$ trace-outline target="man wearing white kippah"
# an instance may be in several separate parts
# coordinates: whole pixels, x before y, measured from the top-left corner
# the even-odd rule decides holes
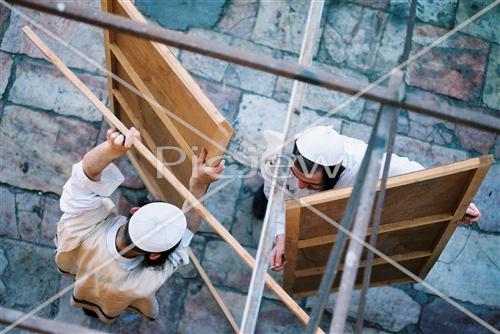
[[[341,187],[352,186],[358,173],[367,145],[363,141],[340,134],[331,127],[327,126],[317,126],[306,129],[296,137],[293,155],[294,161],[291,167],[291,172],[286,184],[287,190],[295,197],[303,196],[315,192]],[[274,167],[277,163],[279,148],[283,142],[281,134],[268,130],[264,134],[267,144],[267,148],[263,159],[261,169],[264,180],[264,185],[254,198],[253,207],[254,216],[260,218],[264,216],[271,185],[271,179]],[[269,263],[270,268],[275,271],[281,271],[286,263],[284,259],[284,249],[285,217],[283,203],[279,203],[280,216],[276,222],[275,239],[275,245],[270,256]],[[394,176],[424,169],[423,165],[392,153],[389,174],[389,176]],[[480,212],[472,202],[460,223],[469,224],[477,222],[480,216]],[[380,178],[383,170],[383,162],[379,174]]]
[[[57,249],[55,260],[59,271],[74,278],[76,282],[71,302],[73,306],[82,308],[87,315],[97,317],[104,322],[111,322],[125,310],[133,311],[152,320],[158,316],[159,308],[155,293],[178,268],[189,263],[188,246],[199,225],[201,218],[195,210],[190,210],[188,204],[184,202],[183,211],[171,204],[158,202],[130,209],[130,219],[119,215],[113,202],[108,198],[123,181],[124,177],[112,161],[121,156],[130,148],[135,137],[140,139],[140,133],[132,127],[124,135],[110,128],[107,133],[107,140],[86,153],[82,161],[73,166],[71,177],[64,186],[60,202],[60,206],[63,213],[57,227],[56,243]],[[204,148],[193,167],[193,173],[188,186],[193,195],[201,201],[210,183],[218,179],[224,167],[224,160],[215,167],[205,166],[206,151]]]

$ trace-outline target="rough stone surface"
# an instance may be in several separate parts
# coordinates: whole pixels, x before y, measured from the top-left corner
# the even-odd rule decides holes
[[[459,141],[462,147],[468,150],[471,150],[479,152],[484,155],[491,152],[495,144],[495,134],[490,132],[482,131],[466,126],[460,125],[456,125],[456,134]]]
[[[479,305],[484,305],[497,306],[500,299],[500,291],[497,284],[500,280],[500,269],[497,267],[500,260],[500,236],[481,233],[462,227],[458,227],[436,263],[428,274],[425,281],[448,296],[459,300],[473,303]],[[416,288],[423,291],[425,288],[416,283]]]
[[[267,96],[272,96],[277,77],[275,75],[261,71],[256,70],[243,66],[230,64],[228,68],[224,79],[224,83],[240,88],[244,90]],[[232,46],[246,50],[259,53],[268,56],[273,56],[273,50],[267,47],[262,46],[240,39],[233,40]]]
[[[198,77],[197,82],[205,93],[218,109],[224,116],[228,121],[232,123],[236,118],[238,113],[238,109],[241,93],[238,89],[233,88],[206,80]]]
[[[178,333],[233,333],[232,329],[210,294],[207,288],[200,283],[196,283],[189,286],[187,299],[184,305],[183,316],[179,324]]]
[[[403,52],[407,26],[407,19],[396,16],[390,16],[387,21],[376,57],[375,68],[380,74],[385,74],[393,68],[398,65]]]
[[[222,79],[227,68],[228,64],[227,62],[218,60],[217,59],[186,51],[182,51],[180,58],[182,63],[186,69],[195,74],[220,82]],[[194,36],[226,45],[230,44],[232,38],[230,36],[208,30],[196,29],[190,29],[188,34]]]
[[[500,197],[500,165],[497,163],[491,167],[473,201],[477,204],[481,211],[481,218],[478,223],[479,228],[484,231],[491,232],[500,232],[500,213],[494,208],[498,206],[498,200]]]
[[[421,88],[467,101],[475,101],[479,96],[483,81],[487,56],[488,44],[484,41],[463,35],[456,34],[442,44],[432,49],[408,66],[408,83]],[[446,30],[427,25],[416,26],[414,34],[412,53],[414,54],[447,32]]]
[[[9,54],[2,52],[0,52],[0,97],[2,97],[5,92],[10,76],[11,72],[11,68],[13,63],[13,59],[12,58]]]
[[[380,40],[382,39],[383,28],[388,17],[386,13],[350,4],[342,3],[331,7],[323,35],[323,41],[321,47],[328,55],[333,62],[339,64],[346,65],[351,68],[358,68],[362,70],[368,70],[374,65]]]
[[[38,242],[39,231],[41,223],[43,210],[42,196],[40,194],[28,192],[24,192],[16,194],[16,209],[18,220],[18,228],[22,240],[33,242]]]
[[[399,331],[408,325],[417,323],[420,313],[420,305],[404,292],[399,289],[391,287],[379,287],[375,288],[369,288],[367,296],[365,310],[365,320],[377,324],[390,331],[395,332]],[[349,309],[349,316],[355,317],[357,313],[357,309],[359,301],[359,290],[355,290]],[[325,309],[332,313],[335,307],[336,293],[329,296],[328,304]]]
[[[45,196],[44,210],[43,214],[43,218],[41,223],[40,234],[40,243],[44,244],[51,247],[54,247],[54,243],[53,240],[56,234],[57,224],[62,214],[59,205],[59,198],[50,196]]]
[[[47,110],[52,110],[60,114],[76,116],[91,121],[100,121],[102,118],[101,114],[88,101],[63,75],[55,71],[52,66],[33,61],[24,61],[17,65],[16,72],[16,79],[10,91],[9,98],[12,102],[22,105],[31,106]],[[102,78],[86,74],[80,75],[80,79],[87,85],[100,100],[105,102],[107,96],[106,85],[106,81]],[[46,85],[47,81],[53,83],[53,85]]]
[[[105,59],[102,28],[95,27],[82,23],[35,11],[22,8],[17,8],[23,13],[28,16],[92,60],[104,67]],[[45,59],[41,52],[21,31],[22,27],[28,23],[21,16],[12,14],[10,17],[10,23],[4,37],[0,47],[2,50],[14,53],[25,54],[31,57]],[[44,41],[62,60],[68,66],[92,71],[96,71],[95,66],[89,63],[55,40],[49,37],[43,36]],[[100,9],[100,1],[92,0],[71,0],[71,2]],[[38,33],[37,29],[33,27],[34,31]]]
[[[278,101],[256,95],[244,94],[240,106],[239,115],[233,140],[238,143],[241,150],[251,154],[262,154],[265,148],[265,142],[262,133],[266,130],[270,130],[282,132],[286,114],[287,104],[278,102]],[[297,131],[300,131],[321,119],[321,114],[311,110],[304,109],[297,126]],[[320,124],[327,125],[332,125],[339,130],[340,123],[338,119],[331,118],[327,118]]]
[[[63,186],[70,174],[72,164],[78,162],[83,156],[95,143],[99,131],[87,123],[62,117],[53,117],[44,112],[37,112],[24,108],[12,105],[5,108],[0,128],[0,137],[3,144],[3,152],[0,161],[0,181],[28,189],[46,191],[60,194]]]
[[[490,107],[495,109],[500,110],[500,45],[491,44],[491,46],[488,65],[486,74],[485,83],[483,94],[483,99],[484,103]]]
[[[2,238],[0,244],[0,249],[2,249],[9,263],[4,270],[1,279],[6,288],[4,293],[0,295],[0,304],[3,306],[27,312],[32,310],[34,306],[38,305],[45,301],[47,297],[56,293],[59,285],[59,276],[54,265],[54,255],[52,249],[40,247],[31,244],[19,242]],[[53,303],[40,311],[39,316],[44,317],[53,317],[57,309],[57,305]]]
[[[457,6],[458,0],[438,0],[436,1],[423,1],[417,3],[417,11],[416,13],[417,19],[423,22],[431,23],[446,28],[453,28],[455,13]],[[390,0],[389,10],[398,16],[407,18],[409,11],[409,3],[404,0]]]
[[[135,4],[142,13],[149,18],[157,22],[161,25],[167,28],[177,30],[186,30],[192,27],[205,28],[209,28],[216,24],[222,14],[225,0],[217,0],[205,1],[202,6],[195,2],[180,0],[169,0],[168,3],[145,0],[136,0]]]
[[[365,142],[366,143],[368,143],[371,133],[373,129],[372,127],[361,123],[344,121],[342,127],[341,135],[342,134],[351,137],[359,139]]]
[[[256,19],[258,7],[258,1],[254,0],[246,1],[248,0],[237,0],[231,2],[226,14],[219,22],[217,26],[217,29],[223,32],[231,34],[231,35],[245,39],[249,39],[253,31]]]
[[[462,312],[441,299],[437,299],[423,307],[421,322],[419,327],[423,334],[447,333],[452,334],[487,334],[491,332],[480,324]],[[498,309],[492,308],[493,309],[478,308],[471,305],[464,305],[467,309],[486,322],[496,328],[500,328],[500,316]]]
[[[6,236],[17,239],[19,238],[19,232],[17,226],[16,210],[15,195],[6,187],[1,186],[0,189],[0,236]]]
[[[500,43],[500,32],[498,29],[498,23],[500,20],[500,8],[496,6],[488,12],[483,15],[472,24],[465,26],[463,30],[465,33],[485,39],[496,43]],[[488,0],[470,0],[468,1],[459,1],[458,9],[457,9],[455,25],[459,25],[484,8],[492,2]]]
[[[298,54],[300,51],[304,27],[306,22],[308,9],[308,3],[300,0],[287,0],[283,1],[261,1],[260,4],[253,34],[251,38],[254,42],[272,47],[278,49],[289,51]]]
[[[6,292],[6,288],[4,284],[1,279],[2,276],[4,272],[7,267],[8,263],[8,261],[3,250],[4,249],[0,249],[0,296],[4,295]]]

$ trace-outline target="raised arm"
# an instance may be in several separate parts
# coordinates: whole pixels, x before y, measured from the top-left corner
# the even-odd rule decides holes
[[[204,198],[209,185],[213,182],[219,179],[224,167],[224,160],[221,160],[217,166],[213,167],[208,166],[204,163],[208,152],[203,148],[198,158],[193,163],[192,175],[189,184],[189,189],[194,196],[203,204]],[[189,205],[186,200],[183,206],[183,210],[186,216],[188,229],[195,233],[200,225],[201,217],[194,208],[189,208]]]
[[[101,172],[114,160],[120,157],[132,147],[134,137],[140,140],[140,133],[132,126],[127,133],[123,134],[113,129],[109,129],[107,132],[106,141],[95,147],[84,155],[82,166],[84,172],[89,179],[95,181],[99,181],[101,177]]]

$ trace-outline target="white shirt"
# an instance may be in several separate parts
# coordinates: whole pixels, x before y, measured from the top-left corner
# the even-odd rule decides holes
[[[360,140],[342,135],[341,136],[344,143],[345,153],[345,160],[341,163],[345,169],[342,173],[337,183],[333,188],[352,186],[359,171],[367,146],[367,144]],[[264,153],[263,164],[261,168],[264,179],[264,193],[268,199],[272,182],[271,178],[274,160],[276,159],[277,147],[282,144],[283,140],[281,135],[272,131],[266,131],[265,136],[267,143],[266,153]],[[392,153],[389,174],[389,176],[394,176],[412,172],[424,169],[423,165],[404,157],[400,157]],[[298,186],[298,180],[291,172],[287,179],[286,187],[290,194],[285,194],[285,198],[291,198],[290,193],[294,198],[311,194],[317,192],[317,190],[300,189]],[[285,233],[285,212],[284,203],[279,203],[279,213],[275,226],[274,236]],[[385,153],[379,174],[381,178],[385,160]]]
[[[60,201],[60,207],[63,212],[60,222],[63,225],[65,220],[71,219],[91,210],[101,207],[103,198],[109,197],[124,180],[124,178],[118,167],[112,163],[103,170],[99,181],[90,180],[83,171],[81,160],[78,164],[73,165],[72,174],[70,178],[63,187],[63,192]],[[119,263],[121,267],[129,271],[134,269],[143,261],[143,256],[139,256],[134,258],[126,258],[120,255],[116,248],[116,237],[119,227],[127,221],[125,217],[121,216],[107,228],[106,241],[108,250],[115,260]],[[189,259],[188,248],[194,235],[189,229],[186,229],[180,243],[174,252],[170,255],[168,260],[172,265],[174,271],[178,269],[181,265],[185,265],[189,264]]]

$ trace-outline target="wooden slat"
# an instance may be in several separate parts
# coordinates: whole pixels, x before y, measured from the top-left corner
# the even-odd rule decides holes
[[[429,257],[432,255],[432,251],[417,251],[415,252],[407,253],[391,256],[389,257],[394,261],[398,262],[420,258]],[[309,269],[299,270],[295,272],[295,277],[302,277],[318,275],[324,273],[326,267],[322,267],[308,268]],[[384,259],[380,258],[376,258],[372,261],[374,266],[388,263]],[[367,262],[368,261],[364,260],[360,262],[359,268],[364,268]],[[345,265],[343,264],[339,266],[339,271],[342,271]]]
[[[287,230],[285,236],[285,261],[287,261],[284,268],[284,282],[293,282],[295,279],[295,275],[297,259],[297,253],[298,249],[293,245],[296,245],[298,241],[299,230],[300,224],[300,206],[294,206],[293,208],[289,207],[287,211],[286,210]],[[284,287],[287,292],[292,293],[292,285],[284,284]]]
[[[448,213],[412,219],[400,222],[393,223],[381,225],[379,228],[378,233],[379,234],[387,233],[404,229],[431,224],[446,222],[451,220],[453,216]],[[304,239],[298,241],[298,248],[305,248],[317,246],[327,244],[331,244],[335,242],[337,238],[337,233],[313,238]],[[367,236],[371,235],[373,229],[370,227],[367,232]]]

